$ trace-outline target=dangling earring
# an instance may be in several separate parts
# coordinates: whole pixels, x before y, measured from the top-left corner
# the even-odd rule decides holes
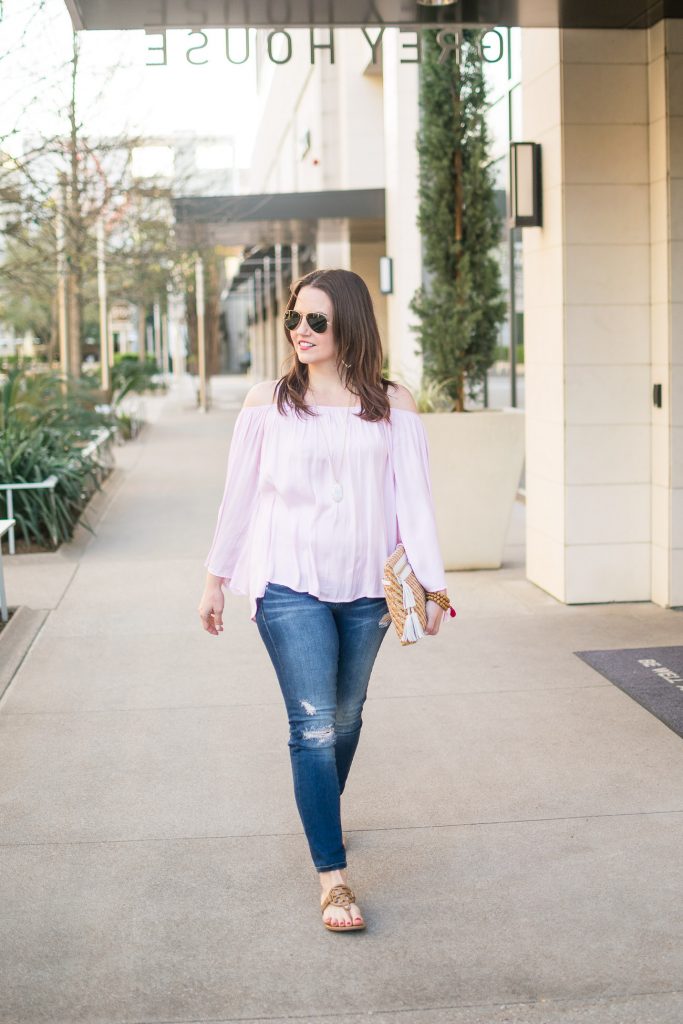
[[[343,364],[345,367],[350,368],[352,364],[346,362],[342,360]]]

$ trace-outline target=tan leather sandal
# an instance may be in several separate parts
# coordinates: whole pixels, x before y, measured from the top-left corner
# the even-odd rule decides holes
[[[346,884],[337,884],[328,891],[321,905],[321,911],[324,912],[328,905],[340,906],[349,911],[350,904],[355,903],[356,897],[352,890]],[[329,924],[323,920],[324,926],[329,930],[337,932],[365,929],[366,923],[358,924],[353,923],[344,925],[337,925]]]

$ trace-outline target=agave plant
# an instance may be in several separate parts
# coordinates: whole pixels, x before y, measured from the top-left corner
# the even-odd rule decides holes
[[[437,381],[433,379],[428,379],[423,377],[419,386],[413,390],[418,412],[424,413],[431,412],[448,412],[454,409],[454,401],[448,388],[449,381]]]

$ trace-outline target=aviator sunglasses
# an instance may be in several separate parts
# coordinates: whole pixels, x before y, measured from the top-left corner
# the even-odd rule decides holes
[[[327,316],[323,313],[306,313],[305,318],[308,325],[313,332],[320,334],[326,332],[329,322]],[[300,311],[289,310],[284,313],[284,325],[287,330],[291,331],[296,329],[299,325],[304,315]]]

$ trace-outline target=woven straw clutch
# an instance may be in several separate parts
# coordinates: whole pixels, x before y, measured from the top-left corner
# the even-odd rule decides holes
[[[403,545],[399,544],[385,563],[383,583],[390,614],[402,645],[412,644],[425,635],[424,631],[427,623],[425,590],[417,579],[408,561]]]

